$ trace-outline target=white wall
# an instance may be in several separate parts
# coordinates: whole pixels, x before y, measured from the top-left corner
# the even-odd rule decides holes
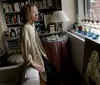
[[[84,2],[85,4],[84,0],[78,0],[78,6],[77,4],[78,8],[78,11],[79,23],[80,21],[84,16]]]
[[[76,20],[77,16],[80,17],[82,17],[84,14],[83,7],[84,9],[84,5],[83,2],[84,4],[83,0],[62,0],[62,9],[66,14],[69,18],[70,20],[68,24],[66,26],[67,29],[72,29],[72,25]],[[71,48],[72,56],[72,60],[74,65],[80,73],[82,76],[83,74],[83,66],[84,52],[84,41],[83,41],[80,39],[74,36],[73,37],[73,33],[69,34],[71,33],[68,33],[68,36],[71,42]]]
[[[84,49],[85,39],[83,39],[79,36],[67,31],[68,36],[70,40],[71,47],[72,59],[73,63],[75,67],[80,73],[83,77],[83,67],[84,53]]]
[[[67,22],[66,27],[66,29],[70,29],[72,26],[72,25],[76,20],[77,10],[77,6],[76,1],[78,0],[62,0],[62,9],[66,14],[68,16],[70,20],[71,21]]]

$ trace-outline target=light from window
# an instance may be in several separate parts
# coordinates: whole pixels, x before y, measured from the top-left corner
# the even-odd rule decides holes
[[[96,20],[100,20],[100,0],[87,0],[87,13],[88,17],[89,17]]]

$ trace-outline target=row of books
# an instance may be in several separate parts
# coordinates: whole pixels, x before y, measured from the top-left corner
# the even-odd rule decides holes
[[[37,9],[42,9],[51,8],[52,6],[52,9],[54,5],[52,0],[42,0],[40,1],[36,1],[32,2],[39,8]]]
[[[23,5],[29,3],[27,1],[25,2],[17,2],[13,4],[5,2],[2,2],[2,5],[4,13],[16,12],[20,12],[20,10]]]
[[[5,16],[6,22],[8,24],[21,23],[20,16],[21,15],[14,15],[12,16]]]
[[[9,24],[21,23],[21,20],[20,15],[19,15],[13,14],[15,15],[6,16],[5,15],[6,23]],[[45,20],[44,19],[44,14],[42,13],[41,12],[38,16],[38,20],[41,21]]]
[[[28,1],[24,2],[16,2],[13,4],[5,2],[2,2],[2,6],[5,13],[18,12],[20,12],[20,10],[23,5],[28,3]],[[53,7],[54,5],[52,1],[53,0],[43,0],[41,1],[35,1],[31,3],[34,3],[38,8],[39,9],[44,9]]]

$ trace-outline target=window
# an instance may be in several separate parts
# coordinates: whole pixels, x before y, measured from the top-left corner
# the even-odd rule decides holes
[[[100,0],[85,0],[85,17],[88,17],[95,20],[100,20]]]
[[[78,0],[78,15],[77,19],[79,23],[80,26],[81,24],[82,28],[82,31],[80,32],[79,28],[78,31],[79,32],[82,34],[83,34],[92,39],[97,40],[97,43],[99,41],[100,43],[100,0]]]

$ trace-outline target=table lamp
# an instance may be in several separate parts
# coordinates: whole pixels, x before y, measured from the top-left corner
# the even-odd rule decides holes
[[[70,20],[66,14],[61,10],[59,11],[54,11],[54,12],[51,17],[50,22],[51,23],[56,23],[56,31],[64,31],[65,30],[64,23],[65,22],[69,21]]]

